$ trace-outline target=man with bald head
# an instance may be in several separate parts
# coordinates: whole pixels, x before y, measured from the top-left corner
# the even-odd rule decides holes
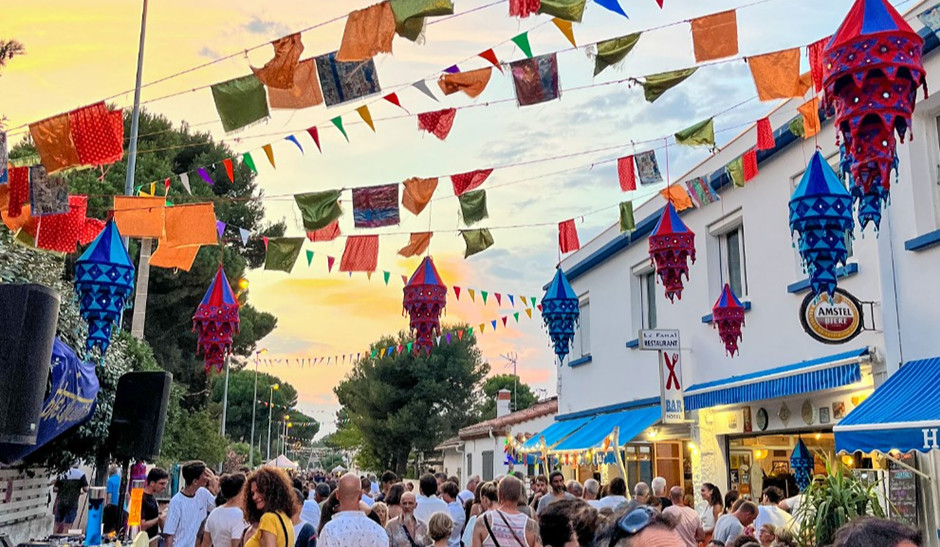
[[[678,486],[673,486],[669,492],[670,496],[671,505],[662,510],[662,515],[671,517],[675,523],[675,532],[681,537],[684,544],[688,547],[696,547],[706,536],[701,519],[696,510],[684,504],[684,493],[682,488]]]
[[[496,508],[486,512],[477,519],[472,536],[472,547],[518,546],[523,547],[542,547],[538,523],[518,510],[519,500],[523,499],[524,493],[524,484],[518,479],[512,476],[508,476],[500,480],[497,488],[498,504]]]
[[[428,535],[427,523],[416,518],[414,514],[416,506],[416,495],[411,492],[406,492],[401,495],[400,506],[402,510],[401,515],[390,520],[385,527],[388,534],[390,547],[402,547],[427,546],[432,543]]]
[[[338,512],[333,517],[324,527],[318,540],[318,546],[323,547],[384,547],[388,545],[388,536],[381,526],[367,517],[365,512],[361,509],[360,502],[362,491],[361,478],[351,473],[347,473],[339,481],[336,493],[339,504]]]

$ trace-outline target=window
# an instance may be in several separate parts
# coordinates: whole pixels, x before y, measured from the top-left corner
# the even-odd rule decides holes
[[[482,481],[491,481],[494,477],[494,451],[491,450],[482,452]]]
[[[641,311],[641,325],[643,329],[655,329],[657,326],[657,319],[656,296],[657,289],[656,284],[656,274],[653,269],[639,275]]]
[[[722,281],[729,284],[734,294],[740,298],[747,295],[746,262],[744,243],[743,225],[739,225],[718,236],[719,242],[719,249],[722,272]]]
[[[571,359],[577,359],[591,354],[590,336],[590,300],[587,293],[580,297],[579,302],[579,310],[580,312],[579,325],[576,329],[574,337],[572,341],[571,355]]]
[[[467,477],[472,476],[473,472],[472,463],[472,453],[468,453],[466,456],[466,473]]]

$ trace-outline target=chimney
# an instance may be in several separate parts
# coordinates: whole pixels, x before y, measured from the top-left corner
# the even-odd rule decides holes
[[[496,417],[498,418],[510,414],[511,410],[511,392],[507,389],[502,389],[498,391],[496,398]]]

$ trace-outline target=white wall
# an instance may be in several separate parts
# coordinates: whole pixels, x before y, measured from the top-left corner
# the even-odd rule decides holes
[[[494,451],[493,466],[493,477],[507,473],[508,468],[505,462],[505,454],[504,449],[506,440],[505,436],[497,435],[493,438],[487,437],[469,440],[465,440],[462,457],[463,479],[475,475],[484,476],[483,469],[483,452],[490,450]],[[520,434],[537,434],[554,422],[555,414],[549,414],[511,426],[510,434],[514,436]],[[468,471],[466,467],[466,454],[472,454],[472,469]]]

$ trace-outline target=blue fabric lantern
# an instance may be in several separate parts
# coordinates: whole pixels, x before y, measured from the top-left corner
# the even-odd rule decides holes
[[[552,340],[555,352],[559,359],[559,365],[563,362],[568,353],[580,315],[578,298],[571,287],[561,268],[557,268],[555,276],[549,288],[542,299],[542,318]]]
[[[80,316],[88,323],[88,334],[86,340],[86,358],[96,346],[99,350],[102,360],[109,346],[113,325],[119,323],[123,311],[133,289],[135,268],[122,241],[116,225],[112,219],[76,262],[76,271],[74,284],[79,303]]]
[[[846,238],[855,229],[851,208],[852,198],[840,179],[817,150],[812,157],[806,170],[789,203],[789,218],[791,231],[799,232],[799,252],[809,274],[811,288],[816,296],[826,292],[832,299],[837,285],[836,267],[840,264],[844,265],[848,257]]]
[[[800,437],[795,447],[790,459],[791,469],[794,475],[797,485],[801,491],[805,490],[810,484],[812,480],[814,469],[814,459],[811,453]]]
[[[880,223],[882,216],[882,205],[886,206],[889,202],[890,198],[889,190],[879,183],[875,184],[866,190],[855,183],[851,170],[853,158],[846,150],[845,145],[840,144],[840,173],[843,180],[847,181],[855,208],[859,224],[862,231],[872,222],[877,233],[880,229]],[[897,173],[898,163],[898,156],[894,156],[893,170]]]

